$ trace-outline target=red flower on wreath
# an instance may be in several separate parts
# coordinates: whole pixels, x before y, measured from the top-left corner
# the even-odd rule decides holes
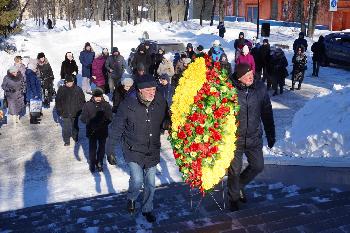
[[[196,133],[200,135],[202,135],[204,132],[204,128],[201,126],[197,126],[196,129]]]
[[[186,133],[183,131],[179,131],[177,136],[179,137],[177,138],[184,139],[186,138]]]

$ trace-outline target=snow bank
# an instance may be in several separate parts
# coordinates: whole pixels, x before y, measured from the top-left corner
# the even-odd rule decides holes
[[[278,151],[282,154],[287,154],[296,157],[343,157],[350,158],[350,85],[344,86],[338,85],[334,85],[333,90],[330,94],[315,98],[306,103],[302,109],[296,113],[293,119],[292,126],[289,130],[286,131],[284,140],[279,142],[276,146]]]

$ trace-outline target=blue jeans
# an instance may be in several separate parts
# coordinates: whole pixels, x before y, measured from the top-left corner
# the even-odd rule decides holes
[[[142,212],[151,212],[153,209],[153,200],[155,188],[155,182],[156,166],[146,169],[144,169],[134,162],[129,162],[128,164],[130,169],[130,173],[129,188],[127,196],[128,199],[131,200],[135,201],[139,195],[142,187],[142,184],[144,184],[144,188],[142,206]]]

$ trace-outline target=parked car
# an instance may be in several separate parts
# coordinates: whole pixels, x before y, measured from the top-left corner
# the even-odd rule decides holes
[[[150,43],[150,49],[149,47],[150,53],[151,54],[155,54],[157,53],[159,48],[162,48],[165,52],[166,53],[170,52],[173,53],[178,52],[185,51],[185,45],[181,42],[179,42],[175,40],[164,40],[160,41],[152,40],[144,40],[141,43],[136,49],[134,48],[131,49],[131,52],[128,59],[128,64],[129,68],[131,66],[134,55],[138,50],[138,48],[139,46],[147,41]]]
[[[348,33],[332,33],[326,36],[325,37],[325,42],[324,40],[325,45],[326,53],[325,65],[329,65],[330,63],[339,64],[345,64],[350,65],[350,32],[346,32]]]

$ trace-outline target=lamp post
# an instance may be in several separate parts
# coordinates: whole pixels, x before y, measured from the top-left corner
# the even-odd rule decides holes
[[[260,4],[260,0],[258,0],[257,15],[257,34],[256,39],[260,38],[259,37],[259,18]]]
[[[113,13],[110,14],[111,24],[111,50],[109,51],[112,51],[113,47]]]

